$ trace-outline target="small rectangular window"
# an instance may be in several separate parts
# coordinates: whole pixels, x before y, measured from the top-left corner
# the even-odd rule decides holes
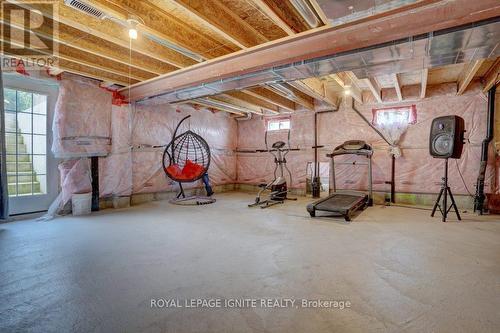
[[[290,119],[272,119],[267,122],[267,130],[269,131],[286,130],[290,129]]]
[[[401,125],[415,124],[417,119],[417,113],[415,104],[410,106],[394,107],[375,109],[372,110],[373,115],[372,124],[379,127],[389,127]]]

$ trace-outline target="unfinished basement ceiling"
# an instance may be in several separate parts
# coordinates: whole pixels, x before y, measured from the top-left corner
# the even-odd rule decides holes
[[[185,69],[279,40],[283,40],[329,26],[339,26],[372,17],[377,17],[389,11],[406,11],[420,4],[434,6],[447,1],[371,0],[354,1],[350,0],[164,0],[58,0],[59,12],[57,17],[52,18],[49,12],[41,12],[48,19],[56,19],[59,23],[59,35],[54,39],[59,49],[59,66],[50,71],[74,73],[103,81],[103,85],[127,87]],[[498,55],[499,23],[491,22],[464,32],[453,32],[449,37],[432,36],[390,45],[376,50],[372,49],[303,63],[299,66],[283,66],[271,71],[254,73],[162,94],[161,101],[195,103],[201,97],[213,104],[223,101],[241,113],[273,114],[305,108],[311,110],[311,99],[332,104],[352,80],[359,89],[374,91],[369,82],[376,84],[375,90],[389,88],[395,83],[396,74],[401,86],[422,83],[422,70],[429,67],[428,77],[429,83],[449,82],[458,82],[464,71],[468,70],[467,64],[486,58],[494,59]],[[338,88],[326,83],[325,76],[340,74],[344,79]],[[130,41],[128,34],[131,22],[137,23],[138,39]],[[473,68],[484,67],[472,76],[480,79],[489,69],[484,64],[497,65],[491,61]],[[294,81],[291,87],[284,83],[278,90],[275,82]],[[16,22],[2,22],[2,26],[10,25],[16,28]],[[42,31],[39,35],[42,39],[51,37]],[[449,71],[445,66],[458,64]],[[307,84],[301,81],[306,78],[310,79]],[[236,90],[242,93],[231,93],[227,93]],[[456,73],[458,67],[463,71]],[[433,68],[440,72],[436,75]]]

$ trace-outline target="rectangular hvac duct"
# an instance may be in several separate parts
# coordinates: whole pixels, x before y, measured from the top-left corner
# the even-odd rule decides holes
[[[178,102],[200,97],[220,94],[226,91],[239,90],[254,86],[279,82],[293,81],[306,78],[323,76],[345,71],[352,71],[361,79],[386,74],[410,72],[425,68],[430,68],[488,58],[494,58],[500,56],[500,18],[495,19],[479,24],[421,35],[377,46],[294,63],[205,84],[166,93],[161,97],[170,102]]]

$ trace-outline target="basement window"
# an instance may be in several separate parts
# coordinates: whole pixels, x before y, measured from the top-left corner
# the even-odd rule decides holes
[[[374,109],[372,111],[373,116],[372,120],[372,124],[379,127],[389,127],[401,125],[406,126],[409,124],[415,124],[417,119],[417,113],[415,104],[410,106],[405,106],[384,108]]]
[[[272,119],[268,120],[267,125],[267,130],[269,131],[288,130],[290,129],[290,120],[289,118],[283,119],[284,118],[280,119]]]

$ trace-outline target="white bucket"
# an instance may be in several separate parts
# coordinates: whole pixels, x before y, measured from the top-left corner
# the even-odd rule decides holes
[[[91,204],[92,194],[90,191],[89,193],[75,194],[72,195],[72,215],[87,215],[91,213]]]

